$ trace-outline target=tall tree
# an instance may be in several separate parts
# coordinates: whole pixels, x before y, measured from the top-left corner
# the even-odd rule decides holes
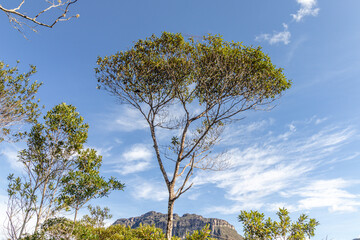
[[[19,161],[23,164],[25,172],[24,177],[15,178],[10,174],[8,191],[9,197],[8,213],[9,226],[8,228],[11,239],[18,239],[26,233],[28,222],[35,216],[35,227],[34,231],[36,232],[41,222],[54,215],[57,210],[55,200],[58,193],[63,175],[68,171],[73,159],[87,139],[87,135],[88,125],[83,122],[83,118],[76,111],[75,107],[63,103],[56,106],[44,116],[44,123],[35,123],[29,134],[27,144],[27,149],[22,150],[19,154]]]
[[[8,193],[9,197],[7,214],[8,220],[7,232],[11,239],[18,239],[29,233],[28,224],[31,219],[35,219],[35,226],[32,232],[37,233],[41,224],[51,217],[55,217],[58,212],[69,205],[59,204],[64,191],[69,188],[70,182],[64,180],[68,175],[72,176],[73,172],[86,174],[93,173],[100,178],[98,172],[101,161],[101,157],[96,155],[95,150],[83,150],[83,144],[86,142],[88,134],[88,126],[78,112],[74,106],[63,103],[56,106],[44,116],[44,123],[39,123],[34,124],[28,137],[27,148],[19,152],[19,160],[22,164],[25,172],[24,176],[15,178],[12,173],[9,177]],[[94,189],[94,183],[77,182],[85,193],[93,193]],[[92,164],[86,157],[89,152],[96,156],[96,165]],[[98,196],[93,194],[87,196],[86,201]],[[79,166],[81,165],[86,166],[86,171]],[[97,181],[102,182],[98,178]]]
[[[5,5],[10,7],[4,7],[4,4],[0,4],[0,10],[4,12],[15,29],[21,31],[24,25],[29,27],[34,31],[36,31],[36,26],[41,26],[51,28],[57,23],[63,21],[67,21],[74,17],[78,18],[80,14],[72,15],[68,15],[71,5],[75,4],[79,0],[46,0],[42,3],[38,2],[40,1],[29,3],[25,0],[19,0],[11,3],[6,3]],[[51,11],[53,15],[49,17]],[[31,23],[35,26],[30,26]]]
[[[296,222],[291,222],[288,211],[285,208],[281,209],[281,207],[277,213],[279,218],[279,222],[271,220],[271,218],[264,220],[264,214],[256,211],[241,211],[241,214],[239,216],[239,221],[242,222],[244,230],[246,240],[259,240],[263,239],[274,240],[302,240],[309,239],[315,235],[315,228],[320,224],[314,219],[309,219],[307,215],[301,214]]]
[[[120,103],[127,104],[136,109],[140,112],[148,124],[157,161],[169,193],[168,206],[167,239],[171,239],[173,223],[173,212],[174,202],[193,185],[188,183],[196,168],[205,169],[222,169],[222,157],[210,155],[212,149],[218,141],[223,128],[237,118],[239,114],[247,110],[265,108],[291,86],[282,72],[282,68],[276,68],[271,62],[269,57],[262,52],[260,48],[247,47],[239,43],[225,41],[218,35],[206,35],[200,43],[190,39],[186,41],[181,34],[164,33],[159,37],[154,35],[144,40],[140,40],[129,50],[119,52],[111,56],[97,58],[98,67],[95,69],[99,85],[118,99]],[[160,148],[157,132],[159,128],[167,129],[174,134],[164,149]],[[170,160],[174,164],[172,169],[165,169],[164,160]],[[176,114],[168,114],[171,107],[176,108]]]
[[[6,139],[12,139],[23,136],[18,126],[26,122],[34,122],[39,115],[39,111],[38,100],[34,97],[42,83],[39,83],[35,81],[31,81],[30,78],[36,71],[36,66],[30,66],[29,72],[23,74],[19,74],[18,67],[13,67],[11,68],[0,60],[0,142]]]

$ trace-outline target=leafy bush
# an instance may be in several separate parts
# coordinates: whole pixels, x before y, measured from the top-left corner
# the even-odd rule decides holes
[[[211,231],[208,225],[206,225],[202,230],[198,231],[195,231],[190,235],[188,232],[185,240],[205,240],[207,239],[210,240],[214,238],[209,238]]]
[[[132,229],[123,225],[112,225],[106,228],[104,227],[98,227],[89,224],[83,221],[73,224],[73,221],[65,218],[54,218],[46,221],[42,226],[39,232],[30,236],[23,238],[23,240],[66,240],[64,239],[83,240],[166,240],[166,236],[162,231],[162,229],[147,225],[140,225],[137,229]],[[211,231],[208,226],[199,231],[196,231],[192,234],[187,234],[185,240],[212,240],[209,236]],[[172,237],[172,240],[180,240],[180,237]]]
[[[314,219],[310,219],[306,214],[301,214],[296,222],[292,222],[289,216],[289,212],[285,208],[281,209],[281,207],[277,213],[280,220],[279,222],[275,221],[274,222],[271,218],[265,219],[264,214],[257,211],[249,211],[251,212],[241,211],[239,217],[239,221],[243,223],[245,238],[245,240],[257,240],[261,239],[274,240],[280,239],[287,240],[302,240],[309,239],[315,235],[315,228],[320,224]]]

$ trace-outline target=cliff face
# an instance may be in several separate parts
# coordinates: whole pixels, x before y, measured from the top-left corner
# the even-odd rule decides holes
[[[187,232],[191,233],[195,230],[201,230],[207,223],[210,227],[212,237],[215,238],[225,240],[243,240],[243,238],[238,234],[233,226],[224,220],[213,218],[203,218],[202,216],[193,214],[185,214],[181,217],[174,213],[174,220],[173,235],[183,238],[185,237]],[[138,217],[134,217],[126,219],[120,219],[116,220],[114,224],[119,224],[129,226],[132,228],[137,228],[140,224],[155,225],[155,227],[160,228],[165,232],[166,230],[166,221],[168,215],[152,211]]]

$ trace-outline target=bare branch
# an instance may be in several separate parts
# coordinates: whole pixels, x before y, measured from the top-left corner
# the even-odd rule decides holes
[[[11,9],[3,7],[0,3],[0,10],[4,12],[8,16],[10,23],[13,23],[14,28],[22,32],[22,26],[25,25],[29,27],[32,30],[36,32],[36,26],[40,26],[49,28],[53,28],[54,25],[60,21],[67,21],[73,18],[77,18],[81,15],[78,14],[67,16],[69,12],[71,5],[76,3],[79,0],[57,0],[57,4],[55,1],[51,1],[45,0],[48,5],[45,9],[41,10],[33,16],[31,16],[21,11],[21,8],[25,6],[25,0],[21,0],[23,1],[16,7]],[[53,15],[55,16],[52,21],[47,22],[38,19],[40,16],[52,10],[55,9],[61,12],[57,15]],[[31,27],[26,24],[26,22],[33,23],[35,27]],[[22,18],[25,22],[21,20]]]

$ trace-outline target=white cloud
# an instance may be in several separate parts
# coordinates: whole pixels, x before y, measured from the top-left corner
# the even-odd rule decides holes
[[[147,170],[151,168],[152,152],[152,148],[151,150],[149,146],[141,144],[137,144],[132,146],[129,150],[122,154],[122,155],[121,159],[115,160],[117,161],[107,162],[107,164],[113,164],[116,166],[112,166],[112,171],[125,175],[133,173],[141,172]]]
[[[125,161],[131,161],[129,162],[140,160],[147,160],[151,159],[152,155],[152,153],[150,149],[145,145],[141,144],[137,144],[133,146],[132,145],[131,149],[123,154],[123,158],[127,160]]]
[[[22,163],[18,161],[18,153],[20,149],[18,148],[13,144],[3,144],[3,145],[0,151],[0,156],[1,156],[5,157],[6,161],[10,164],[11,168],[16,171],[22,171],[23,167]]]
[[[360,208],[360,195],[350,193],[344,189],[355,183],[345,180],[341,178],[336,179],[322,180],[313,181],[309,185],[294,191],[289,195],[297,195],[303,198],[298,202],[298,210],[306,210],[314,208],[327,207],[330,212],[340,211],[341,212],[356,211],[359,206]]]
[[[139,162],[128,164],[124,166],[119,169],[116,170],[116,172],[121,173],[119,174],[125,175],[133,173],[141,172],[146,170],[150,168],[150,163],[147,161],[141,161],[143,162]]]
[[[246,135],[250,134],[263,133],[264,129],[269,127],[273,125],[275,121],[273,121],[275,120],[270,118],[270,119],[253,122],[248,124],[244,124],[232,125],[225,128],[224,132],[221,138],[221,144],[230,145],[245,143],[248,141],[245,139],[236,142],[232,139],[237,138],[241,135]]]
[[[283,23],[284,30],[280,32],[274,32],[271,34],[267,33],[256,36],[255,40],[258,41],[266,41],[270,43],[268,44],[274,45],[272,44],[282,43],[286,45],[290,43],[291,34],[286,23]],[[297,12],[296,14],[291,14],[291,15],[296,22],[300,22],[305,16],[317,16],[320,10],[320,9],[316,7],[317,3],[317,0],[296,0],[299,5],[300,3],[300,8]],[[289,51],[288,58],[288,62],[292,57],[294,53],[294,52],[300,43],[304,41],[305,40],[301,40],[296,44],[296,46]]]
[[[283,43],[286,45],[290,43],[290,40],[291,34],[288,29],[288,25],[284,23],[283,24],[284,30],[280,32],[275,32],[272,34],[262,34],[258,36],[256,36],[255,40],[258,41],[266,41],[270,43],[271,45],[279,43]]]
[[[200,196],[201,195],[200,192],[195,192],[190,194],[189,194],[187,198],[190,200],[194,200],[192,201],[198,200],[198,199]]]
[[[315,124],[320,124],[326,121],[327,120],[329,119],[325,117],[323,118],[318,118],[315,120]]]
[[[289,130],[286,132],[278,136],[279,139],[286,140],[292,135],[296,132],[296,128],[294,124],[292,123],[288,125]]]
[[[207,214],[214,213],[228,214],[241,213],[239,212],[243,210],[247,210],[260,209],[263,205],[263,204],[259,202],[247,202],[245,203],[240,203],[242,204],[237,203],[232,205],[226,206],[213,206],[207,209],[205,209],[205,211]]]
[[[151,182],[147,180],[143,179],[139,180],[141,181],[137,181],[137,183],[132,185],[134,186],[133,187],[132,194],[134,198],[139,199],[149,200],[156,201],[162,201],[167,199],[168,197],[168,192],[166,188],[164,183]]]
[[[296,130],[296,129],[295,125],[291,123],[290,125],[289,123],[289,128],[291,132],[295,132]]]
[[[147,123],[139,112],[138,110],[132,108],[126,107],[122,107],[120,111],[113,115],[109,116],[109,118],[105,120],[105,125],[109,131],[120,131],[129,132],[137,130],[142,130],[147,128]]]
[[[300,4],[300,8],[296,14],[291,14],[291,15],[296,22],[297,22],[301,21],[304,17],[309,15],[316,16],[317,16],[320,9],[318,8],[316,8],[317,1],[315,0],[297,0],[297,3]]]
[[[308,131],[309,125],[317,127],[316,120],[302,124],[294,122],[287,126],[287,132],[276,135],[271,134],[263,135],[262,139],[257,138],[256,144],[249,144],[243,148],[234,148],[228,152],[232,168],[221,172],[198,172],[194,180],[195,185],[213,184],[225,191],[227,199],[235,203],[231,206],[224,206],[210,207],[209,211],[218,211],[224,213],[235,213],[242,209],[257,208],[264,207],[274,209],[275,205],[270,199],[278,198],[286,200],[280,200],[279,203],[285,202],[291,196],[297,196],[296,207],[292,201],[286,205],[289,209],[310,208],[320,206],[320,202],[324,201],[322,207],[327,207],[332,211],[341,211],[353,209],[360,201],[343,189],[345,183],[338,181],[332,182],[328,180],[327,184],[333,184],[334,188],[326,190],[321,197],[311,196],[311,189],[322,190],[320,183],[314,183],[309,180],[309,176],[322,166],[326,166],[328,159],[333,157],[344,144],[348,142],[355,136],[355,132],[352,128],[330,127],[324,128],[315,132]],[[253,142],[250,134],[233,137],[234,142],[245,138],[249,142]],[[330,203],[326,203],[325,195],[333,193],[333,198],[330,198]],[[336,157],[342,160],[345,156],[341,155]],[[292,193],[292,189],[299,190]],[[310,195],[305,195],[306,191]]]

